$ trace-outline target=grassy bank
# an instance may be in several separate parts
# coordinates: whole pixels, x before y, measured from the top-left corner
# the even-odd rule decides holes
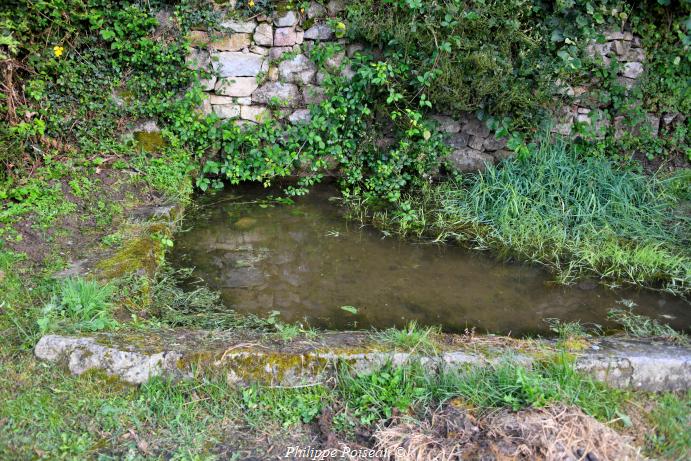
[[[443,241],[455,241],[470,247],[491,250],[504,257],[540,264],[553,271],[560,282],[569,283],[580,277],[591,276],[611,285],[627,284],[659,289],[682,295],[688,294],[691,284],[691,254],[689,250],[691,222],[683,203],[689,200],[689,176],[687,170],[666,178],[646,176],[620,169],[608,160],[594,157],[584,157],[565,141],[544,139],[525,160],[508,160],[497,166],[491,166],[482,174],[428,186],[410,194],[398,204],[397,210],[372,213],[375,224],[383,229],[400,234],[431,237]],[[361,214],[367,211],[354,204],[354,211]]]
[[[223,380],[188,381],[175,383],[156,379],[139,387],[127,386],[94,373],[75,377],[24,356],[9,357],[3,352],[0,358],[0,397],[4,403],[0,410],[0,456],[6,459],[241,459],[250,456],[277,459],[292,445],[327,447],[337,442],[359,447],[373,447],[380,443],[383,430],[410,424],[421,425],[433,414],[460,412],[476,424],[491,421],[492,415],[524,415],[549,412],[556,407],[590,415],[620,432],[633,435],[649,455],[669,459],[681,459],[691,444],[688,421],[691,395],[635,395],[611,390],[573,372],[568,362],[558,357],[530,370],[513,363],[509,356],[493,368],[429,375],[414,362],[399,368],[386,367],[369,375],[356,375],[344,368],[337,383],[292,389],[255,386],[243,390],[230,386]],[[503,439],[477,432],[492,447]]]

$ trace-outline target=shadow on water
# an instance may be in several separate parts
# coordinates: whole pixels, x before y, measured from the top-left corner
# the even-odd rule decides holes
[[[239,186],[202,199],[200,210],[190,215],[186,223],[188,230],[177,235],[172,260],[176,266],[195,267],[195,273],[211,287],[220,291],[226,305],[238,311],[266,316],[276,309],[284,321],[306,321],[313,326],[337,329],[401,326],[412,319],[424,324],[442,325],[445,331],[460,331],[473,326],[480,331],[519,335],[546,332],[544,319],[552,317],[567,321],[605,323],[606,313],[622,299],[631,299],[638,305],[637,312],[669,323],[680,330],[688,328],[691,312],[687,301],[664,294],[647,291],[607,289],[589,282],[567,287],[552,285],[548,273],[537,267],[500,262],[478,252],[469,251],[450,245],[415,243],[384,237],[377,231],[343,219],[337,206],[328,199],[339,195],[335,187],[319,186],[308,195],[297,199],[295,205],[268,205],[259,201],[274,192],[257,186]],[[357,314],[342,310],[342,306],[356,306]]]

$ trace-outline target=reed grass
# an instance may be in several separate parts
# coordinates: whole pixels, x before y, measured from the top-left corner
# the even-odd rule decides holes
[[[377,211],[372,216],[375,225],[390,232],[431,237],[441,241],[457,241],[473,248],[492,250],[503,257],[540,264],[553,271],[560,282],[569,283],[583,276],[594,276],[612,285],[626,284],[659,289],[682,295],[688,294],[691,281],[691,259],[690,254],[691,218],[683,213],[679,191],[678,182],[653,176],[645,176],[618,168],[606,159],[581,156],[563,140],[542,139],[527,159],[506,161],[497,166],[489,166],[483,173],[455,181],[447,181],[412,192],[402,200],[397,210]],[[683,170],[678,177],[688,178]]]

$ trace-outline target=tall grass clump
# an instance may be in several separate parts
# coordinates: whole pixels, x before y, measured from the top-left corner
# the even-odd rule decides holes
[[[620,169],[606,159],[581,156],[565,140],[544,138],[538,142],[528,158],[508,160],[497,166],[489,166],[485,172],[459,181],[448,181],[410,195],[398,213],[378,213],[374,220],[381,225],[397,228],[402,233],[412,232],[435,236],[442,240],[456,240],[476,248],[493,250],[504,256],[545,265],[556,273],[559,281],[567,283],[581,276],[596,276],[611,284],[628,284],[662,289],[678,294],[688,294],[691,278],[691,260],[689,252],[690,218],[675,212],[681,199],[670,185],[675,182]]]
[[[76,277],[66,279],[60,284],[51,300],[43,309],[41,315],[37,321],[39,327],[42,333],[59,329],[79,331],[97,331],[117,327],[117,321],[112,317],[111,308],[111,299],[114,289],[109,285],[102,285],[95,281]]]

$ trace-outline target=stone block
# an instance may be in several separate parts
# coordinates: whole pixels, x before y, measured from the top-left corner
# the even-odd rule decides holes
[[[275,18],[274,19],[274,24],[278,27],[291,27],[297,24],[299,19],[297,15],[293,10],[290,10]]]
[[[250,121],[256,123],[263,123],[271,118],[271,114],[269,110],[265,107],[261,106],[240,106],[240,115],[241,119]]]
[[[201,104],[197,107],[197,111],[204,115],[210,115],[213,111],[212,106],[209,101],[208,99],[204,99]]]
[[[244,97],[249,96],[258,88],[257,77],[234,77],[232,78],[221,78],[217,83],[215,89],[216,93],[221,95],[237,97]]]
[[[207,50],[198,50],[200,49],[192,48],[186,57],[185,62],[188,69],[193,70],[210,70],[211,62],[210,56]]]
[[[620,31],[608,31],[604,33],[605,39],[608,41],[618,40],[622,40],[624,37],[624,33]]]
[[[278,69],[280,79],[287,82],[307,84],[313,81],[317,71],[315,64],[302,54],[300,54],[290,59],[283,61],[279,64]]]
[[[643,73],[644,69],[642,63],[638,62],[628,62],[624,64],[623,69],[622,76],[629,79],[636,79]]]
[[[609,65],[610,61],[610,55],[612,52],[612,42],[600,44],[598,43],[593,43],[589,44],[586,48],[586,54],[593,58],[601,58],[605,65]]]
[[[456,149],[461,148],[468,146],[469,140],[469,135],[464,133],[453,133],[446,138],[446,143],[451,147]]]
[[[493,135],[491,135],[487,138],[486,138],[482,146],[484,150],[489,151],[496,151],[505,148],[509,139],[504,137],[498,139]]]
[[[470,172],[483,171],[486,167],[487,164],[494,164],[494,158],[490,155],[469,147],[464,147],[453,151],[447,158],[450,164],[456,168],[459,172]]]
[[[490,135],[490,131],[484,123],[472,115],[468,120],[466,124],[462,127],[462,131],[468,134],[479,137],[484,138],[488,137]]]
[[[251,53],[231,52],[217,52],[212,55],[212,66],[219,77],[231,77],[256,76],[261,72],[267,70],[268,66],[265,58],[256,54]]]
[[[308,123],[311,119],[311,115],[309,109],[298,109],[291,114],[287,119],[292,123]]]
[[[327,3],[326,7],[327,11],[330,16],[335,16],[339,13],[345,10],[346,6],[344,0],[331,0]]]
[[[468,145],[471,148],[475,150],[482,151],[483,149],[483,145],[485,140],[486,139],[479,136],[472,136],[471,134]]]
[[[207,32],[199,30],[193,30],[188,33],[187,38],[190,42],[191,46],[196,47],[200,47],[202,48],[207,46],[209,42],[209,37]]]
[[[317,86],[310,85],[303,87],[302,91],[303,99],[305,104],[318,104],[325,100],[326,96],[324,89]]]
[[[219,118],[224,119],[236,118],[236,117],[240,116],[240,106],[235,104],[225,104],[221,105],[212,105],[213,111]]]
[[[277,60],[281,58],[283,54],[293,51],[292,47],[272,47],[270,50],[269,57],[272,61]]]
[[[278,68],[274,66],[270,66],[268,73],[268,80],[270,81],[274,81],[274,82],[279,80],[279,77]]]
[[[645,51],[641,48],[637,48],[631,47],[626,54],[619,59],[624,62],[633,62],[635,61],[642,62],[646,60]]]
[[[262,56],[268,56],[270,52],[270,48],[263,47],[254,45],[253,44],[250,48],[250,52]]]
[[[340,75],[346,79],[346,80],[350,80],[355,76],[355,72],[352,67],[350,63],[348,63],[348,64],[344,66],[340,73]]]
[[[222,27],[230,30],[237,33],[250,33],[254,32],[255,28],[257,27],[257,23],[254,21],[227,20],[221,23]]]
[[[341,67],[345,58],[345,52],[344,51],[340,52],[337,52],[325,60],[324,64],[327,70],[334,72],[338,71]]]
[[[514,153],[513,151],[506,149],[500,149],[495,151],[491,154],[495,159],[496,161],[500,161],[513,157]]]
[[[432,115],[430,118],[438,123],[437,124],[439,131],[446,133],[457,133],[461,130],[461,126],[459,122],[448,116],[442,115]]]
[[[211,104],[214,105],[221,105],[234,104],[236,99],[230,96],[225,96],[213,94],[210,94],[208,99]]]
[[[316,2],[317,1],[312,1],[308,7],[306,11],[307,17],[311,19],[324,17],[327,15],[327,11],[325,7],[321,4]]]
[[[273,29],[271,25],[266,23],[260,23],[257,27],[254,33],[254,41],[256,45],[267,46],[273,46]]]
[[[335,36],[332,30],[326,23],[319,23],[314,25],[304,32],[304,38],[310,40],[320,40],[322,41],[331,39]]]
[[[251,40],[251,35],[246,33],[236,33],[231,35],[223,37],[213,41],[210,45],[213,48],[219,51],[239,51],[250,46]]]
[[[274,32],[274,46],[281,47],[291,47],[297,43],[297,37],[296,30],[291,27],[287,27],[283,28],[276,28]]]
[[[214,89],[217,79],[218,78],[214,75],[209,75],[208,77],[204,78],[205,77],[200,77],[199,81],[202,89],[204,91],[211,91]]]
[[[299,90],[295,84],[278,82],[268,82],[259,87],[252,95],[252,100],[257,103],[264,104],[276,104],[282,107],[295,107],[299,105],[301,101]]]

